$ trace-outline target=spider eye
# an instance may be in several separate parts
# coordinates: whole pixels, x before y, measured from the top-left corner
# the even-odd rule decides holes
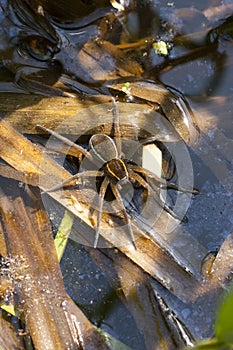
[[[110,161],[110,160],[118,157],[118,153],[114,141],[108,136],[104,134],[96,134],[91,137],[91,138],[89,142],[89,147],[92,152],[93,155],[98,159],[104,162],[104,163]]]

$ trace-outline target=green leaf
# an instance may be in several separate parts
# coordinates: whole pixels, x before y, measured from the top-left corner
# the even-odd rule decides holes
[[[215,329],[216,336],[219,341],[224,343],[233,345],[233,289],[224,299],[220,307],[220,309],[218,313],[216,322]]]
[[[60,261],[63,255],[68,239],[70,233],[72,228],[73,222],[73,215],[67,211],[66,211],[60,225],[54,241],[57,254],[59,261]]]
[[[212,338],[214,339],[205,339],[197,343],[196,343],[194,347],[189,347],[184,350],[231,350],[228,346],[220,342],[219,341],[217,338]]]

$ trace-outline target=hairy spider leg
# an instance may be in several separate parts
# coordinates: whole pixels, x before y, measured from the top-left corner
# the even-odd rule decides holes
[[[37,127],[49,133],[55,137],[60,140],[65,144],[72,147],[73,148],[77,149],[82,155],[86,157],[91,161],[93,161],[93,158],[91,154],[85,149],[83,147],[76,144],[67,138],[59,134],[51,129],[44,127],[40,125],[37,125]]]
[[[62,182],[57,185],[54,186],[42,192],[42,193],[46,193],[54,191],[59,189],[68,184],[73,180],[77,179],[80,177],[99,177],[104,176],[104,171],[103,171],[89,170],[91,171],[86,171],[78,173],[68,178]]]
[[[141,173],[147,176],[152,178],[157,182],[162,185],[172,189],[179,190],[177,191],[184,192],[193,194],[197,194],[200,192],[196,189],[186,189],[168,181],[157,176],[157,175],[150,171],[139,166],[130,164],[126,166],[134,171]]]
[[[95,249],[97,246],[97,245],[100,233],[100,226],[102,217],[103,207],[104,198],[107,190],[107,188],[109,184],[109,179],[106,177],[104,177],[104,179],[101,185],[99,193],[98,209],[97,222],[96,232],[95,236],[94,247]]]
[[[120,128],[119,115],[119,111],[117,103],[113,97],[112,96],[113,110],[113,121],[114,135],[114,139],[116,146],[119,159],[121,157],[122,149],[121,137]]]
[[[152,195],[158,204],[160,206],[168,213],[173,217],[181,221],[185,222],[188,220],[184,217],[181,217],[174,212],[157,194],[153,189],[140,175],[129,169],[129,178],[137,181],[138,182],[147,190],[149,195]]]
[[[123,212],[124,217],[127,225],[128,225],[130,237],[132,243],[135,249],[136,249],[135,241],[134,236],[132,229],[132,227],[129,219],[124,205],[120,194],[118,189],[116,185],[112,183],[111,182],[110,186],[113,193],[121,208]]]

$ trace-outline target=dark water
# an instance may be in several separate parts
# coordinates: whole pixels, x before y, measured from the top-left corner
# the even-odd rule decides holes
[[[136,8],[119,17],[112,23],[118,28],[110,33],[95,19],[102,18],[106,13],[114,12],[108,2],[102,2],[99,9],[90,5],[85,15],[89,17],[82,16],[76,7],[69,18],[69,11],[63,14],[63,22],[60,21],[62,0],[54,13],[52,0],[47,9],[51,17],[51,23],[38,27],[22,11],[20,15],[15,15],[7,2],[1,0],[0,52],[1,56],[0,77],[0,92],[24,92],[19,80],[24,75],[50,85],[56,82],[63,74],[74,83],[78,81],[80,90],[93,89],[98,93],[107,92],[105,81],[91,81],[90,74],[76,60],[77,53],[90,38],[100,35],[116,44],[120,43],[121,35],[128,42],[136,42],[143,38],[158,38],[171,44],[169,56],[156,55],[153,47],[140,48],[135,55],[144,68],[143,79],[149,79],[173,87],[185,95],[194,113],[200,132],[200,138],[189,149],[193,166],[194,186],[200,190],[200,195],[193,200],[187,214],[189,219],[188,223],[177,229],[177,237],[192,237],[193,245],[185,245],[183,241],[173,240],[171,249],[183,250],[182,254],[196,271],[199,267],[194,258],[198,246],[202,254],[218,251],[226,237],[232,233],[233,217],[232,213],[233,195],[232,159],[233,149],[232,137],[233,55],[233,25],[231,1],[187,1],[166,2],[162,1],[138,1]],[[135,321],[113,291],[102,271],[89,257],[85,250],[74,241],[70,241],[62,261],[61,266],[68,293],[88,315],[91,321],[122,341],[134,350],[145,350],[145,344],[142,336],[135,325]],[[211,300],[206,301],[211,310],[197,305],[187,305],[158,284],[158,289],[174,312],[196,338],[211,336],[216,306]],[[39,37],[45,38],[39,49],[32,46],[33,39],[38,43]],[[119,35],[119,29],[123,24],[124,32]],[[12,1],[14,7],[23,3]]]

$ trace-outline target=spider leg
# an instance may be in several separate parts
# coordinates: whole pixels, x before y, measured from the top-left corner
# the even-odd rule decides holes
[[[172,189],[174,189],[183,192],[195,194],[197,194],[200,192],[196,189],[186,189],[168,181],[157,176],[157,175],[150,171],[139,166],[135,165],[127,164],[127,167],[131,169],[135,172],[141,173],[153,179],[160,184]]]
[[[103,204],[106,191],[109,184],[109,181],[107,177],[105,177],[101,185],[99,193],[98,210],[97,221],[96,236],[95,234],[94,248],[98,247],[97,246],[98,241],[100,232],[100,227],[102,215],[103,208]]]
[[[178,220],[185,222],[187,221],[186,217],[181,217],[174,212],[159,196],[155,195],[156,192],[152,189],[152,188],[139,174],[135,173],[132,171],[130,171],[129,174],[129,178],[138,181],[148,192],[150,196],[151,194],[158,204],[160,206],[168,213],[173,217]]]
[[[76,144],[67,138],[48,128],[44,127],[40,125],[37,125],[37,127],[49,133],[67,145],[72,147],[73,148],[77,149],[82,155],[86,157],[91,161],[93,161],[93,158],[91,154],[85,149],[83,147]]]
[[[117,150],[118,155],[119,159],[121,157],[122,149],[121,138],[120,129],[119,114],[119,110],[116,102],[114,98],[112,96],[113,110],[113,122],[114,134],[114,138]]]
[[[91,171],[86,171],[78,173],[70,177],[59,184],[52,187],[42,192],[42,193],[46,193],[51,192],[57,190],[61,188],[65,185],[69,184],[72,180],[77,179],[80,177],[95,177],[102,176],[104,175],[104,171],[95,171],[89,170]]]
[[[113,193],[115,197],[120,205],[121,209],[122,209],[125,220],[127,225],[128,225],[129,229],[130,238],[133,245],[135,249],[137,249],[134,240],[134,235],[133,233],[131,224],[129,219],[124,205],[120,194],[118,189],[116,185],[112,183],[111,182],[110,186]]]

